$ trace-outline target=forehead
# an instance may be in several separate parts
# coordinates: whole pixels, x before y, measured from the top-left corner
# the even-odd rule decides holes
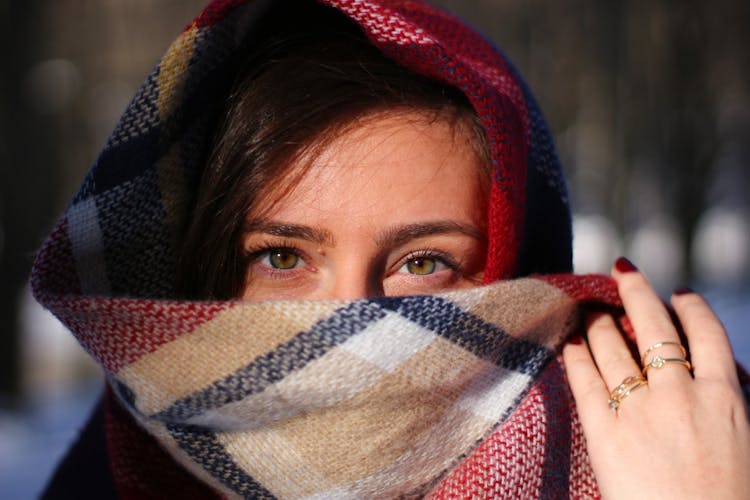
[[[484,159],[477,152],[476,139],[466,119],[436,112],[412,110],[399,110],[373,113],[350,123],[319,144],[315,144],[284,168],[286,176],[272,181],[248,215],[254,217],[276,216],[296,210],[345,211],[351,216],[373,217],[391,210],[408,211],[414,216],[418,214],[448,212],[456,214],[485,213],[489,179]]]

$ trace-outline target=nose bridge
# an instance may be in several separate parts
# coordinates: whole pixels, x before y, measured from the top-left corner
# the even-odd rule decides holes
[[[380,280],[374,280],[365,270],[343,270],[336,275],[333,293],[335,298],[341,300],[352,300],[369,297],[383,296],[383,288]]]
[[[383,296],[383,290],[382,279],[373,267],[371,263],[361,255],[354,254],[339,266],[336,267],[335,274],[332,278],[332,285],[329,290],[328,298],[342,300],[354,300],[362,298]]]

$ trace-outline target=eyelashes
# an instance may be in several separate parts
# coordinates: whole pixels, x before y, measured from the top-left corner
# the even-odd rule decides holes
[[[308,259],[302,250],[292,244],[284,242],[277,243],[263,243],[256,247],[246,250],[245,262],[247,266],[251,266],[259,261],[266,268],[268,272],[277,275],[282,278],[284,274],[291,274],[292,271],[296,271],[300,268],[299,264],[308,264]]]
[[[460,274],[461,265],[459,261],[447,253],[433,248],[423,249],[410,252],[401,260],[397,270],[405,270],[410,274],[421,276],[425,276],[433,274],[442,270],[448,269]]]
[[[265,242],[245,250],[245,261],[248,266],[259,263],[265,266],[269,272],[283,274],[298,270],[301,264],[311,267],[311,263],[305,252],[292,242],[282,241],[275,242]],[[413,250],[398,260],[387,275],[395,274],[402,271],[415,276],[429,276],[444,270],[449,270],[461,276],[462,263],[449,253],[433,248],[425,248],[423,249]]]
[[[246,262],[251,263],[255,261],[263,255],[270,252],[287,252],[292,253],[301,258],[301,250],[291,242],[286,242],[283,241],[279,242],[264,242],[252,247],[245,249],[244,256]]]

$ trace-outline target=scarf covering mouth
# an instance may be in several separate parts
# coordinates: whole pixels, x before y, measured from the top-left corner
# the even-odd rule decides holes
[[[177,463],[213,490],[199,484],[187,497],[302,498],[394,498],[399,497],[478,498],[592,497],[598,495],[572,400],[557,354],[564,339],[578,327],[583,303],[618,304],[614,282],[603,276],[550,275],[499,282],[488,286],[438,295],[367,299],[350,302],[177,302],[111,298],[47,297],[49,305],[104,368],[121,415],[110,418],[110,427],[141,427]],[[151,455],[138,442],[138,428],[116,438],[120,439],[113,462],[125,498],[172,496],[186,485],[164,483],[160,461],[143,460]]]
[[[416,0],[218,0],[211,3],[177,38],[131,102],[70,206],[38,253],[30,279],[36,298],[66,324],[107,375],[106,437],[111,471],[121,498],[277,497],[282,498],[378,498],[416,496],[491,498],[594,496],[598,494],[558,353],[562,342],[576,327],[582,304],[619,305],[610,279],[556,274],[508,281],[511,276],[568,272],[571,267],[570,219],[565,185],[549,131],[531,94],[509,61],[484,38],[453,17]],[[175,300],[176,266],[193,200],[227,93],[249,46],[291,16],[317,24],[315,9],[334,9],[359,26],[365,37],[388,57],[408,69],[461,90],[472,104],[485,130],[493,168],[488,219],[487,281],[507,280],[468,290],[441,295],[338,302],[196,302]]]

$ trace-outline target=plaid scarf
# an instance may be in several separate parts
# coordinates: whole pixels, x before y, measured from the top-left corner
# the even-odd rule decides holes
[[[485,287],[434,296],[370,299],[351,302],[295,302],[261,303],[175,301],[175,269],[190,204],[207,157],[213,129],[234,74],[256,33],[294,14],[294,8],[313,1],[219,0],[212,2],[180,35],[134,97],[70,206],[37,255],[31,282],[37,299],[61,319],[103,368],[108,378],[106,434],[111,468],[119,492],[124,498],[197,497],[394,497],[430,494],[436,497],[556,497],[597,495],[580,428],[558,356],[561,343],[576,327],[583,304],[619,305],[610,279],[556,274],[571,270],[570,220],[565,185],[548,129],[530,92],[506,58],[486,40],[453,17],[415,0],[320,0],[317,9],[336,9],[358,24],[369,41],[399,65],[464,91],[483,123],[492,157],[493,174],[488,211],[489,243]],[[506,279],[535,273],[537,278]]]
[[[596,489],[569,390],[556,354],[562,342],[578,325],[581,304],[591,300],[616,301],[613,284],[605,277],[559,275],[506,281],[475,289],[432,296],[366,299],[351,302],[191,303],[98,298],[69,301],[56,310],[108,372],[117,407],[123,407],[147,433],[139,436],[127,414],[110,417],[110,431],[115,433],[114,474],[125,497],[196,496],[194,491],[181,491],[190,482],[166,475],[156,450],[149,450],[147,436],[153,436],[173,460],[213,489],[210,496],[268,498],[388,498],[428,494],[437,498],[508,498],[596,496]]]

